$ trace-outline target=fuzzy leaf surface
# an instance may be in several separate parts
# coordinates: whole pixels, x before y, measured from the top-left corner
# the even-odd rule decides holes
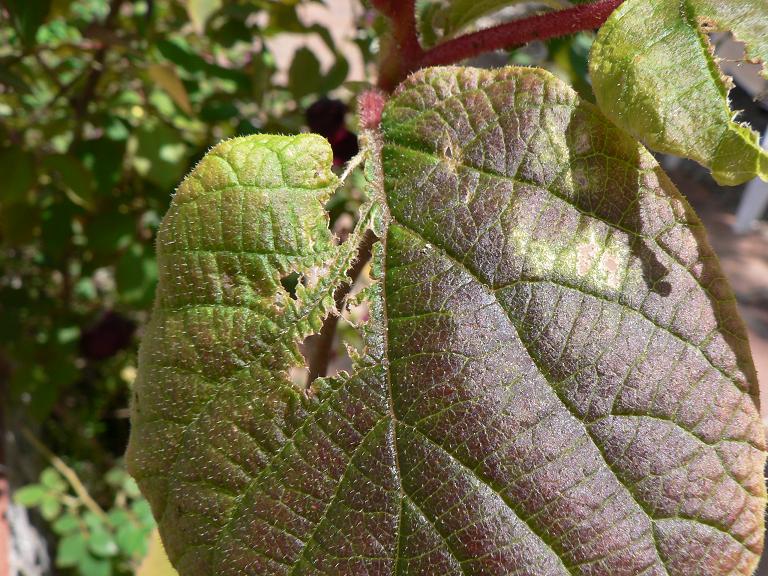
[[[303,177],[328,172],[330,152],[306,155],[298,141],[259,136],[213,152],[183,184],[161,229],[159,301],[142,349],[129,463],[152,506],[170,559],[183,575],[501,575],[748,575],[753,570],[763,546],[764,438],[757,408],[755,372],[733,297],[694,213],[646,151],[551,74],[533,69],[438,68],[417,72],[400,87],[384,109],[380,133],[368,135],[374,158],[366,168],[377,189],[373,285],[366,293],[372,320],[363,328],[368,345],[353,374],[318,380],[308,391],[287,378],[286,371],[298,361],[297,342],[317,325],[297,327],[295,312],[328,295],[342,278],[349,255],[329,237],[319,199],[327,197],[330,178],[291,188],[313,189],[272,207],[271,214],[302,210],[300,240],[280,253],[240,242],[246,231],[276,240],[294,228],[269,225],[243,206],[272,197],[257,170],[245,178],[241,166],[265,144],[297,149],[282,165],[289,174],[322,155],[327,164],[302,171]],[[276,279],[286,271],[320,263],[331,272],[287,308]],[[235,191],[231,202],[201,207],[222,189]],[[242,286],[249,286],[248,310],[240,311]],[[196,252],[214,250],[204,268]],[[332,304],[313,309],[320,318]],[[269,190],[289,186],[275,179]]]
[[[764,64],[768,58],[768,3],[764,0],[742,0],[735,2],[720,0],[627,0],[611,16],[600,30],[592,50],[590,67],[595,95],[604,113],[620,126],[653,149],[693,159],[711,170],[714,178],[721,184],[733,185],[745,182],[757,176],[768,181],[768,152],[761,149],[758,134],[735,119],[727,100],[732,81],[721,72],[707,35],[712,32],[732,32],[736,40],[745,43],[747,59]],[[768,73],[763,66],[763,76],[768,79]]]

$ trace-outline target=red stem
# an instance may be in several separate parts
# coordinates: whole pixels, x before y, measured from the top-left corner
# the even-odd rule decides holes
[[[450,64],[496,50],[520,46],[535,40],[543,40],[575,33],[579,31],[598,28],[624,0],[597,0],[597,1],[567,9],[521,19],[457,37],[439,44],[424,53],[422,49],[419,58],[413,59],[413,54],[400,53],[399,58],[400,66],[397,75],[391,73],[380,78],[380,86],[384,89],[390,91],[411,72],[425,67]],[[384,9],[378,8],[392,19],[393,33],[397,38],[400,21],[404,20],[402,13],[394,15]],[[384,3],[389,8],[394,0],[380,0],[375,4]],[[415,37],[415,24],[412,29]]]
[[[374,6],[391,20],[392,24],[391,28],[394,41],[397,45],[397,51],[400,57],[408,60],[421,58],[424,53],[419,41],[416,26],[415,0],[371,0]]]

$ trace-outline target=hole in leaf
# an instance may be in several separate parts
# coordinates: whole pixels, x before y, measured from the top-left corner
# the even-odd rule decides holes
[[[763,63],[753,61],[747,58],[745,43],[740,41],[730,32],[711,32],[715,29],[713,23],[701,22],[702,31],[707,34],[721,72],[726,78],[726,84],[729,88],[733,86],[734,81],[743,90],[756,101],[768,107],[768,82],[762,77]],[[742,102],[736,102],[737,107],[742,107]]]
[[[296,288],[299,282],[303,282],[303,277],[297,272],[292,272],[282,276],[281,275],[280,282],[283,288],[289,295],[292,299],[296,300],[297,297],[296,292]]]
[[[362,354],[365,346],[364,341],[363,326],[368,320],[369,315],[366,290],[372,282],[369,272],[370,268],[367,255],[368,246],[364,248],[364,265],[359,272],[350,271],[352,275],[358,277],[348,291],[337,292],[336,297],[340,312],[329,315],[326,319],[320,332],[309,336],[301,343],[300,348],[309,369],[306,380],[306,389],[310,388],[315,379],[327,376],[331,377],[345,371],[353,371],[354,358]]]

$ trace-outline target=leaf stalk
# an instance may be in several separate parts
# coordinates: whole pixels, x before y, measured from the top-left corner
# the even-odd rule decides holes
[[[379,87],[390,93],[410,72],[427,67],[453,64],[489,52],[521,46],[535,40],[545,40],[599,27],[624,0],[600,0],[566,9],[512,21],[445,41],[426,51],[421,48],[416,31],[413,2],[393,0],[375,0],[374,5],[391,20],[393,42],[382,63]],[[406,10],[408,4],[412,10]],[[393,10],[398,4],[402,6]]]

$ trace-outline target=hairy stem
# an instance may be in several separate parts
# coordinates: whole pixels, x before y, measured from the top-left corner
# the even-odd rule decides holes
[[[422,51],[418,58],[410,60],[404,52],[399,59],[400,66],[395,74],[389,69],[383,70],[379,83],[381,88],[390,91],[411,72],[425,67],[450,64],[496,50],[521,46],[534,40],[543,40],[599,27],[624,0],[597,0],[597,1],[567,9],[517,20],[455,38],[441,43],[426,52]],[[392,25],[395,30],[399,25],[399,20],[391,17]],[[397,36],[397,32],[393,30],[393,35]]]
[[[419,42],[416,26],[415,0],[372,0],[372,5],[391,20],[391,37],[385,40],[379,70],[379,86],[387,91],[391,91],[394,87],[407,73],[403,68],[410,63],[415,63],[423,57],[424,51]]]

